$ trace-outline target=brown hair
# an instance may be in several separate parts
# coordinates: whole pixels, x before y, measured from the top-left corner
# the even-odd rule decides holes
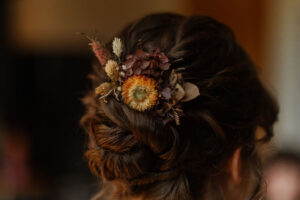
[[[244,172],[254,169],[259,168],[259,159],[255,151],[256,141],[254,132],[257,126],[263,127],[266,133],[264,138],[259,141],[266,142],[273,136],[272,127],[277,118],[278,109],[276,103],[262,85],[258,77],[253,63],[245,51],[237,42],[229,27],[207,16],[198,16],[186,17],[175,14],[156,14],[147,16],[128,26],[119,36],[124,43],[124,48],[123,56],[134,53],[137,48],[142,48],[147,51],[154,47],[159,47],[169,58],[172,69],[185,68],[182,72],[184,80],[194,83],[199,87],[201,95],[192,101],[183,104],[184,115],[181,119],[181,125],[177,126],[173,123],[164,126],[162,122],[150,116],[145,112],[137,112],[112,98],[107,98],[107,103],[97,100],[92,90],[84,99],[87,111],[80,121],[90,135],[89,149],[86,153],[91,171],[115,188],[112,193],[115,199],[125,199],[132,196],[140,196],[144,199],[184,200],[201,198],[209,183],[212,183],[217,174],[222,170],[220,165],[230,158],[235,150],[241,148],[241,156]],[[99,66],[92,76],[95,87],[107,79]],[[212,184],[216,192],[215,198],[219,199],[217,189],[216,183]]]

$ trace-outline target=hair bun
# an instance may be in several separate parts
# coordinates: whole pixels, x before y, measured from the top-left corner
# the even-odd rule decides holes
[[[150,114],[150,110],[143,112],[133,109],[123,102],[118,100],[112,96],[107,96],[106,103],[99,100],[100,96],[90,93],[84,101],[89,111],[82,119],[82,123],[87,129],[90,136],[90,142],[89,149],[86,153],[91,170],[97,175],[115,185],[116,191],[111,193],[120,195],[114,199],[125,199],[129,196],[141,196],[145,199],[168,200],[187,200],[196,199],[203,196],[203,192],[209,189],[214,192],[217,200],[222,198],[214,186],[222,167],[224,163],[235,150],[242,147],[243,170],[247,170],[255,164],[259,162],[256,156],[254,131],[258,125],[267,130],[265,141],[272,137],[272,126],[276,118],[278,111],[276,103],[267,92],[260,82],[251,59],[237,42],[231,30],[225,25],[211,18],[202,16],[188,17],[172,14],[158,14],[148,16],[127,27],[122,33],[120,37],[124,43],[124,48],[122,52],[116,51],[119,56],[131,54],[141,48],[147,53],[154,47],[159,47],[170,58],[170,71],[185,69],[182,78],[185,82],[192,82],[197,85],[201,93],[199,97],[181,105],[185,113],[180,117],[181,123],[178,127],[174,123],[164,124],[161,119],[154,117]],[[97,87],[100,83],[107,82],[108,77],[103,77],[103,69],[98,67],[93,77]],[[115,63],[110,63],[107,73],[111,81],[115,80]],[[97,88],[100,95],[103,88]],[[107,84],[104,89],[113,85]]]

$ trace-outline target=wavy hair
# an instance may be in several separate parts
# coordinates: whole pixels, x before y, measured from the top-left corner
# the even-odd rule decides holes
[[[184,115],[181,119],[181,125],[177,126],[173,123],[164,126],[161,121],[151,117],[145,112],[139,112],[131,109],[126,105],[117,101],[113,98],[108,98],[106,103],[97,100],[92,89],[83,100],[87,110],[80,122],[88,132],[90,140],[86,154],[91,171],[102,179],[107,189],[102,192],[109,199],[127,199],[131,197],[142,197],[142,199],[169,200],[188,200],[201,199],[205,193],[214,190],[214,199],[220,199],[222,191],[219,187],[218,174],[223,171],[222,164],[231,157],[234,151],[241,147],[241,157],[244,175],[254,170],[257,178],[257,186],[260,181],[259,169],[260,161],[255,147],[258,142],[268,142],[273,135],[272,128],[277,118],[278,109],[275,101],[263,86],[259,79],[254,65],[245,51],[236,40],[230,28],[212,18],[205,16],[197,16],[185,17],[180,15],[167,13],[149,15],[131,24],[124,29],[119,36],[124,43],[124,48],[123,56],[134,53],[137,48],[142,48],[147,51],[154,47],[159,47],[168,57],[173,69],[183,68],[183,79],[194,83],[199,87],[201,94],[198,98],[183,104]],[[102,67],[96,67],[91,77],[95,87],[106,80]],[[255,136],[255,130],[259,126],[265,129],[265,136],[258,141]],[[258,194],[258,190],[253,193]]]

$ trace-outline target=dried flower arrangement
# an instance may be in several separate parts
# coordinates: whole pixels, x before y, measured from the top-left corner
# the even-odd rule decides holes
[[[200,95],[199,89],[195,84],[188,82],[184,82],[181,74],[172,69],[168,57],[158,48],[153,48],[150,52],[146,52],[141,49],[136,50],[135,54],[126,55],[124,61],[121,60],[121,56],[123,52],[123,44],[120,38],[114,38],[112,45],[113,54],[110,56],[100,43],[92,39],[90,44],[95,55],[102,66],[104,66],[105,71],[110,80],[99,85],[95,90],[96,95],[105,102],[107,97],[111,95],[115,97],[118,101],[122,101],[131,108],[138,111],[143,112],[147,111],[155,117],[159,118],[166,124],[174,120],[178,126],[180,124],[179,118],[184,114],[180,104],[194,99]]]

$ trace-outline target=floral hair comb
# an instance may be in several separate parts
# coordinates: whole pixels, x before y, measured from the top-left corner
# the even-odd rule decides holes
[[[114,96],[116,100],[123,102],[131,108],[140,112],[149,112],[153,116],[162,120],[164,124],[175,121],[177,125],[181,125],[179,119],[183,114],[181,103],[189,101],[194,99],[200,95],[198,87],[192,83],[183,81],[182,74],[171,68],[171,64],[167,56],[158,48],[154,48],[147,52],[138,48],[134,54],[126,55],[124,60],[121,60],[121,56],[123,52],[123,44],[120,38],[114,38],[112,45],[113,54],[108,53],[108,50],[104,49],[102,45],[96,40],[91,40],[90,44],[95,55],[105,71],[110,80],[99,85],[95,90],[95,92],[98,97],[106,102],[106,97],[110,96]]]

